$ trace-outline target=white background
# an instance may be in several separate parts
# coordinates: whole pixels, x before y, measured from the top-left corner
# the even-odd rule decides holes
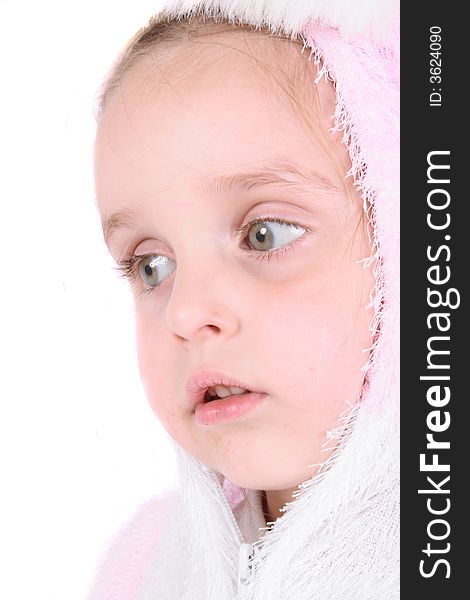
[[[157,1],[143,0],[40,0],[0,0],[0,258],[1,262],[0,309],[0,461],[0,598],[7,600],[84,600],[100,554],[109,538],[142,501],[173,483],[174,465],[169,442],[147,403],[138,374],[135,346],[132,299],[126,283],[118,277],[104,244],[94,196],[92,173],[92,149],[94,133],[93,101],[98,85],[121,47],[161,4]]]

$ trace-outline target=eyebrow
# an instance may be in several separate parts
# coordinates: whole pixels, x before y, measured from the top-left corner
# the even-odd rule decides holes
[[[224,195],[239,195],[272,184],[277,184],[292,188],[301,186],[320,190],[337,192],[345,189],[341,185],[335,184],[326,176],[313,169],[286,161],[274,161],[256,170],[236,174],[228,176],[208,176],[201,181],[202,190],[207,195],[219,196]],[[129,207],[110,214],[102,221],[102,228],[105,242],[108,246],[113,235],[119,228],[137,228],[138,213]]]

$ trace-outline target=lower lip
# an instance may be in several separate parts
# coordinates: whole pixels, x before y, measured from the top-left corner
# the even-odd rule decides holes
[[[238,419],[251,411],[262,403],[268,396],[268,394],[251,392],[246,394],[232,395],[226,398],[214,400],[196,405],[195,411],[195,418],[198,423],[204,425],[213,425],[230,422]]]

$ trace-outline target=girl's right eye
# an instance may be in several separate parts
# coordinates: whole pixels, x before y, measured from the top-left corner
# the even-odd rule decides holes
[[[143,293],[150,292],[153,288],[158,286],[175,270],[176,266],[174,261],[163,255],[155,254],[148,254],[140,256],[132,256],[131,258],[118,261],[118,270],[122,275],[133,283],[137,281],[137,283],[145,282],[149,287],[143,289]]]

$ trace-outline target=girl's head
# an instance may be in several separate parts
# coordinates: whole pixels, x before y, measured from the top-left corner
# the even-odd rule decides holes
[[[371,255],[362,202],[347,174],[351,164],[339,133],[331,133],[336,96],[332,82],[324,79],[315,84],[316,67],[302,51],[302,42],[242,27],[193,19],[189,22],[151,23],[131,43],[102,93],[95,149],[95,174],[97,198],[110,252],[130,276],[135,300],[139,370],[150,405],[171,436],[190,454],[242,487],[270,490],[288,489],[311,477],[315,470],[308,467],[326,460],[322,448],[329,430],[337,426],[339,416],[358,400],[363,382],[362,370],[372,343],[369,327],[373,312],[367,308],[374,283],[371,271],[358,262]],[[200,425],[186,394],[187,379],[203,369],[221,372],[268,394],[264,400],[244,416],[214,425]]]

